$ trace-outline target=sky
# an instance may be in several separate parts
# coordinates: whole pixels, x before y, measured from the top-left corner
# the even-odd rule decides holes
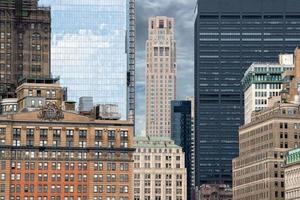
[[[194,41],[193,43],[194,35],[194,13],[196,2],[196,0],[136,0],[136,15],[137,19],[136,24],[137,31],[136,68],[136,135],[144,135],[145,133],[145,81],[145,43],[147,39],[148,29],[147,31],[149,17],[156,16],[164,16],[173,17],[175,20],[175,37],[177,45],[177,99],[185,99],[186,96],[193,96],[194,60]]]

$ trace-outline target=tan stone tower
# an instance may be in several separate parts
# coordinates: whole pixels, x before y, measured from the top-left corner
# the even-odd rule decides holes
[[[176,43],[174,37],[174,19],[163,16],[149,18],[148,35],[148,39],[146,43],[146,53],[147,51],[146,66],[146,134],[149,136],[165,136],[169,137],[171,135],[170,131],[171,127],[170,122],[170,106],[171,100],[174,100],[176,95]]]

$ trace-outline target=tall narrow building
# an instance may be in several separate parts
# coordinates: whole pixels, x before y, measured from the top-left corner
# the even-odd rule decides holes
[[[157,16],[149,19],[148,34],[148,39],[146,43],[146,50],[147,54],[146,63],[146,134],[149,136],[164,136],[171,137],[171,118],[170,114],[171,104],[171,100],[174,100],[176,96],[176,44],[174,36],[174,19],[163,16]]]
[[[52,18],[52,56],[51,60],[52,68],[52,74],[60,76],[60,81],[63,86],[68,88],[68,100],[75,101],[78,103],[79,98],[83,96],[93,97],[94,104],[116,104],[123,119],[134,120],[135,98],[135,0],[115,0],[111,1],[103,0],[84,1],[80,0],[39,0],[40,5],[50,5]]]
[[[274,62],[280,53],[292,53],[297,44],[300,42],[300,32],[299,28],[300,18],[300,1],[290,0],[198,0],[197,13],[195,24],[195,117],[195,124],[196,132],[195,136],[196,158],[196,184],[219,183],[231,184],[232,179],[231,160],[238,155],[238,127],[243,123],[244,119],[243,91],[241,83],[243,75],[248,67],[254,62]]]
[[[192,115],[193,117],[191,106],[192,108],[192,101],[188,100],[172,100],[171,103],[171,139],[174,140],[175,144],[182,147],[183,151],[185,154],[185,167],[187,170],[187,181],[186,179],[187,187],[187,200],[191,200],[195,185],[194,184],[195,171],[194,164],[194,140],[192,126]]]
[[[36,78],[45,77],[49,77],[50,73],[50,49],[51,27],[50,23],[51,19],[50,14],[50,8],[46,7],[39,7],[36,0],[17,0],[3,1],[0,1],[0,95],[2,98],[11,97],[16,97],[15,92],[19,80],[25,77]]]

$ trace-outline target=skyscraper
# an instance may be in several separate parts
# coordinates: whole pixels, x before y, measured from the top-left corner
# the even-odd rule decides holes
[[[146,50],[147,54],[146,63],[146,134],[149,136],[171,136],[170,110],[171,100],[174,100],[176,96],[176,44],[174,36],[174,19],[163,16],[149,18],[148,33],[148,39],[146,43]]]
[[[134,119],[135,95],[135,0],[113,0],[109,1],[105,0],[40,0],[40,5],[50,5],[52,14],[52,74],[60,76],[62,85],[68,88],[68,100],[78,101],[79,97],[84,96],[88,96],[93,97],[94,104],[117,104],[123,119]]]
[[[194,149],[194,138],[192,132],[192,116],[191,112],[192,102],[188,100],[172,100],[171,103],[171,139],[174,140],[175,144],[182,147],[183,151],[185,154],[185,166],[187,170],[187,200],[191,200],[195,185],[194,176],[195,176]]]
[[[38,7],[37,0],[17,0],[11,1],[0,1],[0,96],[4,98],[16,96],[15,93],[19,80],[25,77],[37,78],[44,77],[49,77],[50,73],[50,40],[51,36],[50,15],[50,9],[47,7]]]
[[[238,128],[243,122],[243,91],[241,85],[241,80],[246,68],[250,66],[252,62],[271,62],[275,60],[280,53],[291,53],[300,40],[299,34],[300,14],[299,9],[300,5],[300,1],[291,0],[198,0],[197,13],[195,24],[195,108],[196,132],[195,136],[196,150],[196,185],[200,185],[206,183],[220,183],[231,184],[232,177],[231,176],[231,161],[238,153]]]

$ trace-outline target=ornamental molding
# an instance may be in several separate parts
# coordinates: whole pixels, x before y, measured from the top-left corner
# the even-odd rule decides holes
[[[58,121],[64,119],[64,115],[61,107],[56,105],[55,103],[50,102],[48,103],[42,107],[38,114],[38,118],[42,120],[49,121]]]

